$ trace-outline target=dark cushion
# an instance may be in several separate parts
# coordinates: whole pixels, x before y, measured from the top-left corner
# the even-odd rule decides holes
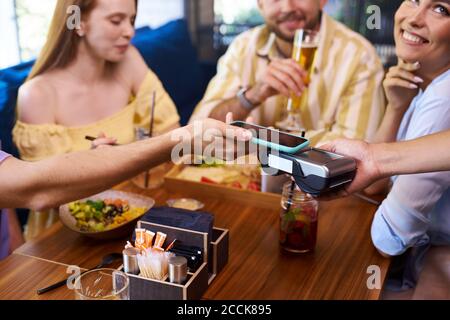
[[[8,100],[8,97],[7,92],[8,86],[6,82],[2,81],[0,81],[0,113],[4,109]]]
[[[10,143],[11,137],[6,135],[9,131],[7,127],[7,121],[8,117],[5,111],[4,111],[6,108],[6,104],[8,100],[8,87],[6,82],[2,81],[0,81],[0,143],[1,141],[0,149],[8,152],[9,153],[11,152],[11,148]]]
[[[148,26],[143,26],[145,27],[141,27],[135,30],[135,37],[140,37],[138,36],[144,35],[149,31],[151,31],[151,28]]]
[[[0,112],[11,109],[15,108],[18,90],[23,83],[26,79],[35,61],[31,61],[4,70],[0,70],[0,81],[7,87],[0,87],[1,92],[0,105]]]
[[[34,60],[32,61],[26,62],[10,68],[5,69],[0,71],[0,80],[7,82],[10,86],[20,87],[23,83],[27,77],[35,61]]]
[[[178,109],[181,119],[182,124],[186,124],[196,104],[201,100],[206,86],[203,72],[198,59],[196,50],[193,45],[190,36],[188,26],[185,20],[176,20],[166,24],[159,28],[142,32],[136,35],[133,41],[134,46],[138,49],[149,67],[155,72],[162,82],[166,90],[173,100]]]
[[[20,87],[26,79],[35,61],[29,61],[31,62],[24,63],[17,66],[0,71],[0,139],[2,142],[2,149],[7,152],[12,154],[18,157],[18,153],[12,141],[12,132],[15,122],[15,107],[16,109],[18,91]]]

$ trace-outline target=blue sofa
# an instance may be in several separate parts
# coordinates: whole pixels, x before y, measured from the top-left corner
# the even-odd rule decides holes
[[[136,31],[136,35],[132,42],[142,55],[147,64],[160,78],[165,88],[176,104],[181,120],[182,125],[186,124],[195,106],[201,99],[211,78],[215,74],[216,66],[211,63],[201,63],[198,58],[196,50],[191,41],[187,24],[185,20],[175,20],[157,29],[151,29],[147,27],[141,28]],[[15,122],[15,110],[18,89],[23,84],[35,61],[32,61],[0,71],[0,139],[2,143],[2,149],[17,156],[17,151],[12,142],[11,132]]]

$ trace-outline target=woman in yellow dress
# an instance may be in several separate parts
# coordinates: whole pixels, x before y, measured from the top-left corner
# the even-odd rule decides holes
[[[23,160],[36,161],[52,156],[91,148],[90,142],[85,140],[85,135],[96,136],[101,132],[110,137],[114,137],[119,144],[127,144],[135,141],[135,127],[150,127],[152,98],[156,94],[154,118],[154,130],[156,134],[166,132],[179,126],[179,118],[175,105],[154,73],[149,69],[136,49],[129,44],[134,34],[134,24],[137,8],[137,0],[58,0],[46,43],[26,83],[20,88],[17,107],[18,113],[18,120],[13,132],[13,137]],[[57,210],[49,212],[31,212],[25,234],[27,240],[32,238],[57,221]],[[81,15],[78,26],[74,29],[69,22],[77,22],[76,11],[69,9],[79,7]]]

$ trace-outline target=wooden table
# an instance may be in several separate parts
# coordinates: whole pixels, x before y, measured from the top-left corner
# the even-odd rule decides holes
[[[315,253],[294,256],[280,252],[278,241],[278,227],[279,210],[259,208],[240,199],[229,201],[203,196],[196,197],[206,204],[205,210],[215,214],[215,226],[230,229],[230,253],[228,265],[216,278],[204,296],[205,299],[379,299],[381,290],[370,290],[367,286],[367,280],[371,274],[366,273],[369,266],[376,265],[380,267],[382,284],[385,278],[390,261],[381,257],[372,245],[370,237],[370,228],[373,215],[376,210],[375,206],[354,197],[320,204],[318,241]],[[66,270],[69,265],[75,265],[88,269],[97,265],[105,254],[121,251],[127,239],[108,242],[101,242],[81,237],[57,223],[38,238],[27,243],[16,251],[12,256],[0,263],[0,299],[73,299],[73,292],[64,287],[48,294],[37,296],[36,290],[67,277]],[[128,183],[121,186],[120,190],[143,194],[153,197],[159,205],[164,205],[169,198],[186,195],[170,193],[162,188],[154,191],[144,191]]]

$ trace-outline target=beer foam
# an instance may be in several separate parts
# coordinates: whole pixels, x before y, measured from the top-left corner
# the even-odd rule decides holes
[[[318,48],[318,44],[316,43],[303,43],[301,47],[307,49],[311,49]]]

